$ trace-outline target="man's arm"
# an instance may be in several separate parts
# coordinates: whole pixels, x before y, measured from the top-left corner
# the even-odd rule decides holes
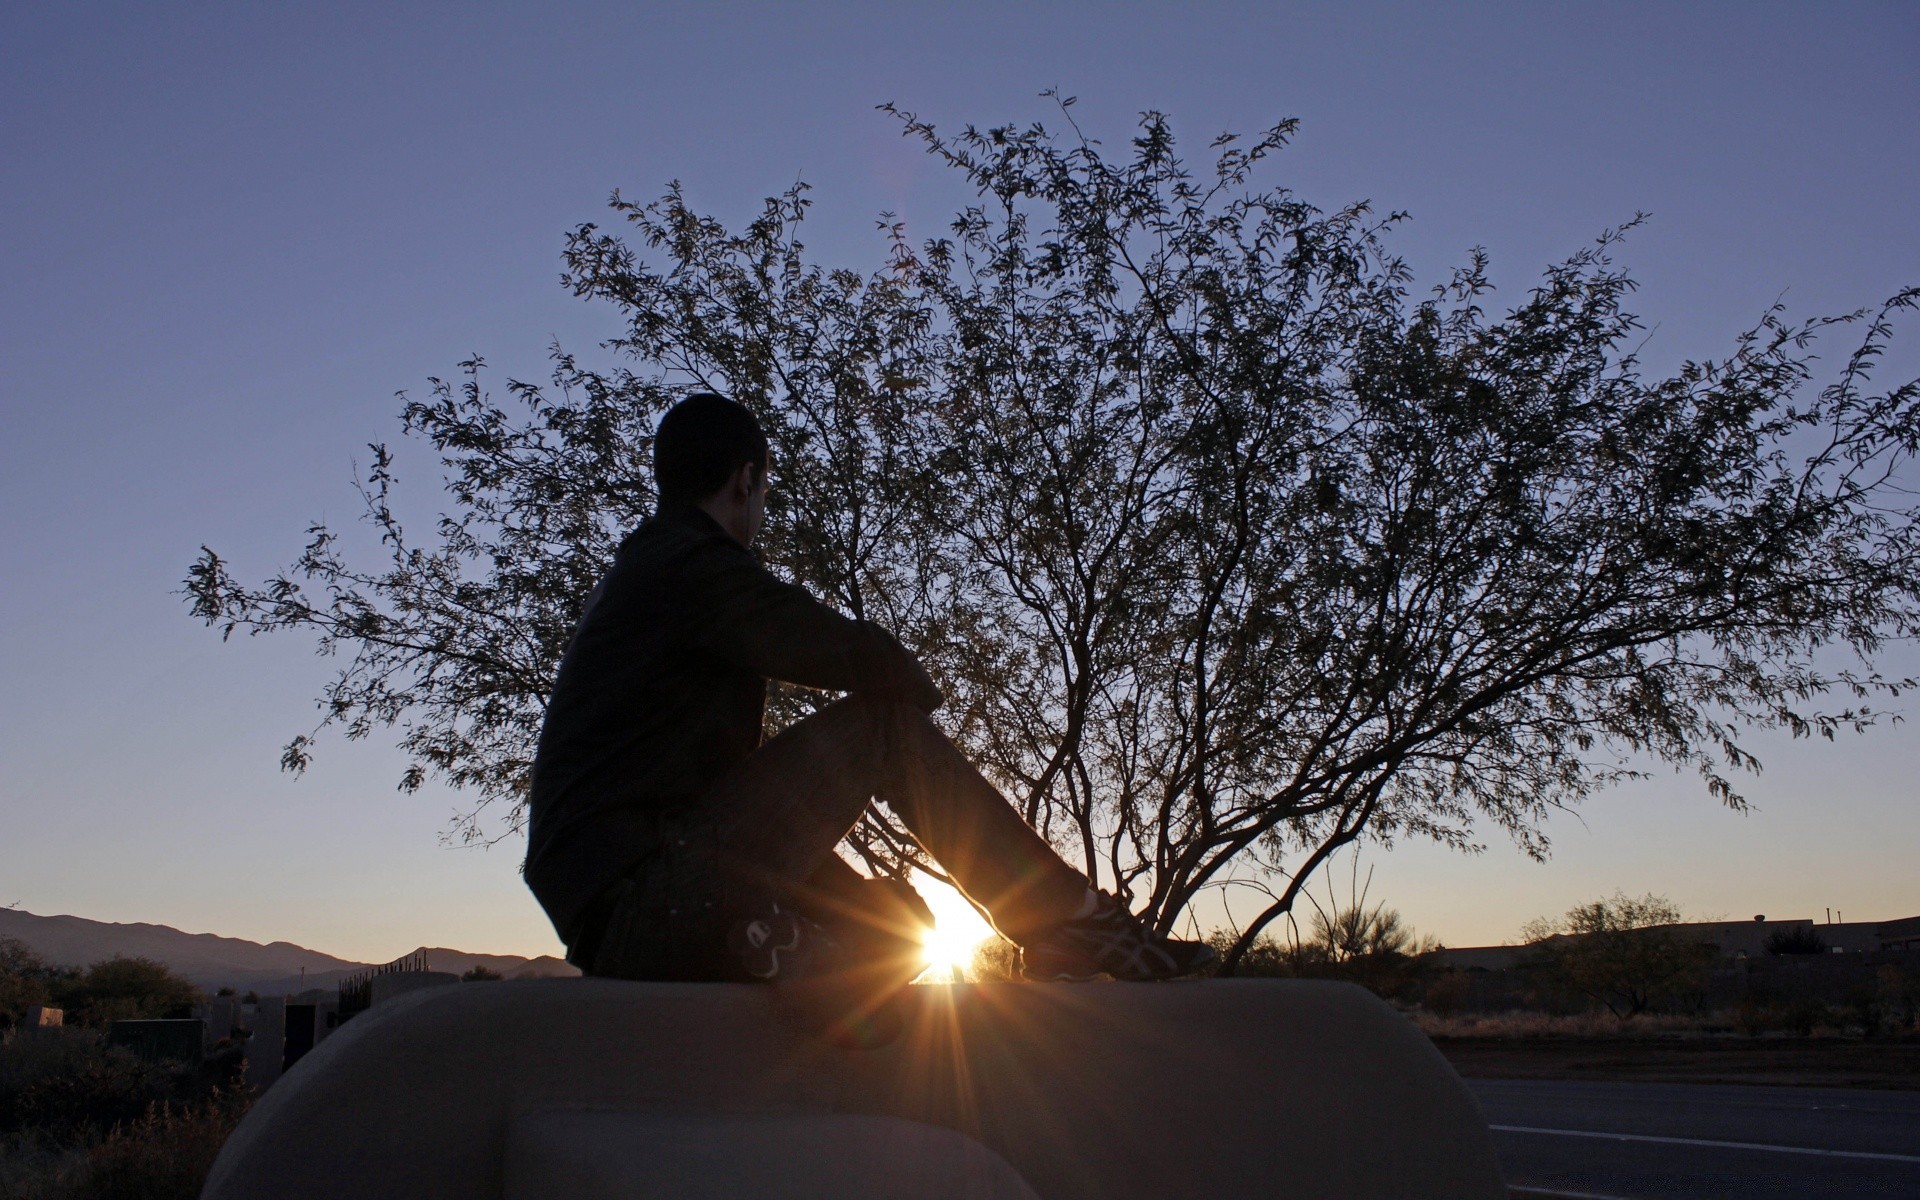
[[[764,676],[808,687],[898,698],[925,712],[932,712],[945,698],[917,659],[888,631],[875,623],[847,618],[810,596],[804,589],[776,579],[746,551],[719,553],[700,573],[698,593],[710,609],[702,621],[705,647],[725,658]]]

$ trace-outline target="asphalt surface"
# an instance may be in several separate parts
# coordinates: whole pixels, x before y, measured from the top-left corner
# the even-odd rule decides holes
[[[1468,1079],[1491,1125],[1506,1178],[1516,1197],[1566,1196],[1653,1200],[1808,1198],[1920,1197],[1920,1093],[1811,1088],[1671,1084],[1587,1083]]]

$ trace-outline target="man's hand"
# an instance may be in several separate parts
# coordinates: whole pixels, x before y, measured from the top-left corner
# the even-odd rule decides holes
[[[869,664],[867,686],[856,690],[897,697],[928,715],[945,702],[945,697],[918,659],[906,649],[890,631],[869,622],[861,622],[868,638]]]
[[[944,694],[932,680],[925,668],[917,659],[908,654],[908,659],[915,677],[914,688],[904,697],[908,702],[924,713],[930,714],[946,701]]]

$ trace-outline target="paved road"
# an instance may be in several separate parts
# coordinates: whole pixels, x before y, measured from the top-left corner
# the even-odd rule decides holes
[[[1532,1189],[1551,1194],[1646,1200],[1809,1198],[1920,1197],[1920,1093],[1832,1089],[1669,1084],[1579,1083],[1469,1079],[1490,1123],[1508,1182],[1522,1198]]]

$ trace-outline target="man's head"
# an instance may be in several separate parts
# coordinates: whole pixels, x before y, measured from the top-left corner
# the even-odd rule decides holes
[[[760,525],[764,512],[770,446],[757,421],[746,408],[720,395],[704,392],[689,395],[664,414],[656,430],[653,449],[656,483],[662,504],[680,503],[696,505],[715,517],[742,544],[749,544]]]

